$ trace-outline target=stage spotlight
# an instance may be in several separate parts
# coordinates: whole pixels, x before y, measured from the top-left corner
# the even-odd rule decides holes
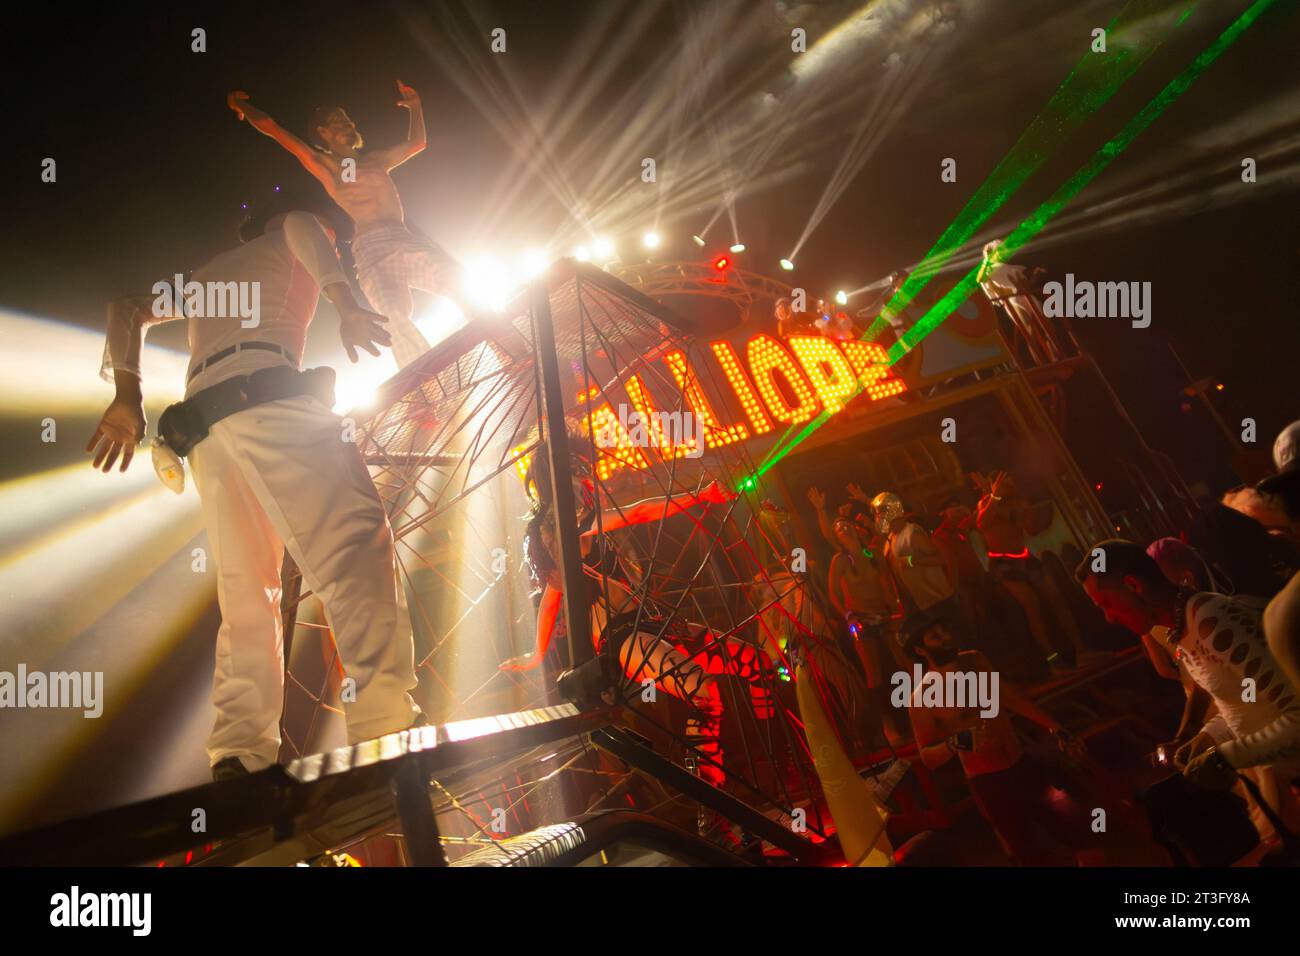
[[[614,251],[613,243],[604,237],[595,239],[592,246],[592,251],[597,260],[602,261],[607,261],[613,257]]]
[[[643,243],[646,248],[653,249],[659,247],[661,240],[660,236],[654,232],[648,232],[643,237]]]
[[[590,256],[590,252],[586,246],[579,246],[574,250],[573,257],[579,261],[585,262],[589,260]]]
[[[729,258],[725,256],[720,256],[713,261],[713,266],[717,271],[721,272],[726,270],[730,264]]]
[[[781,268],[786,271],[792,271],[795,267],[793,261],[787,258],[783,258],[779,260],[779,262]]]
[[[740,253],[745,251],[746,247],[743,243],[738,242],[732,245],[731,244],[729,251],[733,253]]]
[[[491,256],[484,255],[471,258],[465,264],[463,291],[468,300],[477,305],[497,311],[503,308],[517,286],[517,279],[501,261]]]
[[[838,305],[847,305],[848,301],[848,294],[842,290],[838,290],[835,295],[835,300]]]
[[[692,235],[692,240],[697,246],[702,247],[705,245],[705,240],[701,236],[697,235]]]
[[[536,277],[546,270],[549,264],[545,252],[541,250],[529,250],[522,255],[520,260],[521,272],[528,278]]]

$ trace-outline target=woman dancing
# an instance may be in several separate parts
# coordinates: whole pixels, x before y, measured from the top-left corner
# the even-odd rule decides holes
[[[720,789],[725,782],[720,734],[724,707],[716,678],[727,673],[747,681],[759,718],[772,717],[771,694],[762,683],[761,655],[755,647],[734,638],[718,636],[702,625],[680,622],[660,614],[649,601],[640,599],[607,533],[630,526],[661,520],[700,505],[727,503],[737,496],[714,481],[697,495],[688,493],[644,500],[623,508],[602,507],[590,460],[574,449],[569,470],[573,480],[583,564],[591,595],[591,635],[597,654],[609,656],[631,683],[653,679],[655,686],[690,705],[693,712],[686,725],[685,736],[700,755],[698,776]],[[525,489],[534,506],[524,539],[525,560],[541,594],[534,651],[500,664],[501,670],[526,671],[540,664],[552,640],[563,597],[564,582],[555,557],[559,552],[553,529],[553,492],[547,467],[547,446],[542,442],[535,451],[525,481]]]

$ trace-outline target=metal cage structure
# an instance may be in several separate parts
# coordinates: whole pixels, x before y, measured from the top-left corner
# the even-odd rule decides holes
[[[494,715],[559,704],[556,677],[593,659],[590,576],[584,569],[571,468],[574,454],[591,463],[597,527],[586,532],[615,551],[634,594],[640,630],[684,646],[686,655],[709,647],[760,662],[745,682],[729,669],[715,678],[725,705],[723,767],[729,793],[770,820],[787,823],[803,807],[810,837],[816,841],[832,831],[790,683],[798,660],[815,681],[843,740],[855,740],[863,697],[812,588],[789,568],[789,543],[762,506],[764,479],[744,449],[744,425],[724,425],[715,419],[726,384],[702,372],[710,329],[687,321],[595,266],[564,259],[520,294],[501,315],[478,315],[382,386],[374,413],[355,420],[358,440],[387,509],[416,643],[420,686],[414,695],[433,723],[488,721]],[[624,758],[592,745],[592,734],[571,742],[525,772],[513,766],[507,779],[480,780],[469,793],[444,791],[433,781],[439,828],[453,857],[498,839],[502,809],[514,834],[608,808],[684,816],[679,786],[658,787],[655,769],[633,772]],[[499,666],[533,645],[538,592],[524,561],[523,542],[530,504],[522,478],[540,448],[555,500],[549,517],[565,603],[556,641],[536,671],[514,672]],[[602,699],[656,754],[681,769],[710,762],[681,732],[690,707],[630,667]],[[292,673],[318,656],[303,650],[289,661],[289,693],[307,694],[316,729],[320,712],[334,709],[340,671],[325,630],[316,626],[329,664],[318,695],[313,680]],[[646,517],[646,502],[728,488],[728,499]],[[606,532],[598,513],[623,515],[635,506],[642,519]],[[318,748],[303,729],[285,725],[297,756]],[[286,588],[286,637],[306,596]],[[641,414],[640,443],[629,439],[629,411]],[[692,421],[693,443],[669,423]]]

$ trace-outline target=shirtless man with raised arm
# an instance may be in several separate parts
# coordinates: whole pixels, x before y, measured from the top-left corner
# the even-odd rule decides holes
[[[414,325],[412,288],[435,295],[446,295],[457,266],[446,252],[430,241],[412,234],[405,225],[403,207],[389,172],[425,150],[427,142],[421,103],[417,91],[397,80],[400,98],[395,104],[411,113],[407,140],[387,148],[362,150],[365,143],[354,122],[341,107],[320,107],[312,113],[308,137],[314,145],[308,145],[250,102],[247,92],[230,92],[227,103],[237,116],[284,147],[321,183],[330,197],[354,220],[356,234],[351,244],[359,283],[374,309],[388,318],[393,342],[392,351],[399,368],[410,364],[431,345]]]

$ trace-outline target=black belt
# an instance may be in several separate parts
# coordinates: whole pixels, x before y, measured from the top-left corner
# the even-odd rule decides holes
[[[188,372],[186,380],[188,382],[205,369],[241,351],[252,350],[262,350],[275,352],[283,356],[296,366],[297,358],[286,349],[278,344],[259,341],[252,341],[239,343],[216,352],[206,358]]]
[[[169,406],[159,419],[158,430],[165,443],[182,457],[207,436],[211,427],[222,419],[245,409],[270,402],[305,395],[316,396],[328,409],[333,407],[335,375],[333,368],[326,366],[301,371],[287,366],[274,366],[243,376],[233,377],[196,393],[187,400]]]

